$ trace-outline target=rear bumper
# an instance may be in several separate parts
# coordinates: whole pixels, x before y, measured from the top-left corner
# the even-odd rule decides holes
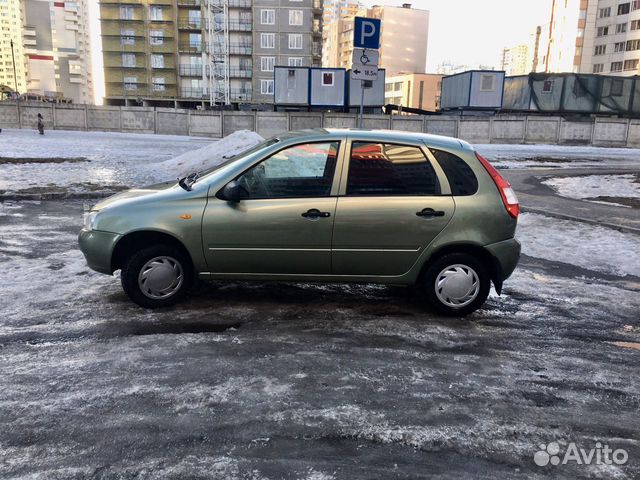
[[[514,238],[485,246],[486,250],[496,259],[496,279],[500,284],[510,276],[516,268],[520,257],[521,249],[521,245],[519,241]]]
[[[80,248],[90,268],[101,273],[108,274],[112,274],[111,262],[113,250],[121,235],[113,233],[100,231],[91,230],[91,231],[83,229],[80,233],[78,240]]]

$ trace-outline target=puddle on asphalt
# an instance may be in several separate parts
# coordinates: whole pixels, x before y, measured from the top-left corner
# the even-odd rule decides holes
[[[89,162],[90,160],[85,157],[48,157],[44,158],[32,157],[0,157],[0,164],[15,164],[38,163],[63,163],[67,162],[71,163],[82,162]]]
[[[135,327],[132,332],[133,335],[145,335],[168,334],[186,334],[209,333],[220,333],[230,329],[238,329],[241,325],[240,323],[218,324],[203,322],[185,322],[183,323],[157,324],[145,324]]]

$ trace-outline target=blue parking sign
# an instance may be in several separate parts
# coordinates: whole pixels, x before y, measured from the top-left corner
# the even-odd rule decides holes
[[[354,22],[354,47],[358,48],[373,49],[379,49],[380,43],[381,20],[372,18],[355,17]]]

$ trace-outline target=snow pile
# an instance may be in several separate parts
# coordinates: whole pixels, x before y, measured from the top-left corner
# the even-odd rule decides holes
[[[154,166],[154,169],[163,169],[170,177],[178,177],[185,176],[193,172],[199,172],[213,167],[236,155],[241,153],[256,145],[265,139],[255,132],[245,130],[237,131],[218,141],[209,144],[196,150],[186,152],[172,159],[163,162]]]
[[[633,174],[626,174],[624,175],[594,175],[551,178],[542,181],[542,183],[551,187],[560,195],[566,197],[574,199],[583,199],[601,197],[615,197],[640,198],[640,185]]]

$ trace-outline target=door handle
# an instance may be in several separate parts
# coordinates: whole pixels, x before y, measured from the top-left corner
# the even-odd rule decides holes
[[[424,208],[424,209],[416,213],[417,216],[422,217],[428,218],[435,217],[441,217],[445,215],[445,211],[435,211],[434,209],[430,208]]]
[[[330,217],[330,212],[321,212],[320,210],[316,209],[311,209],[306,212],[301,214],[301,216],[306,218],[313,219],[322,218],[326,218]]]

